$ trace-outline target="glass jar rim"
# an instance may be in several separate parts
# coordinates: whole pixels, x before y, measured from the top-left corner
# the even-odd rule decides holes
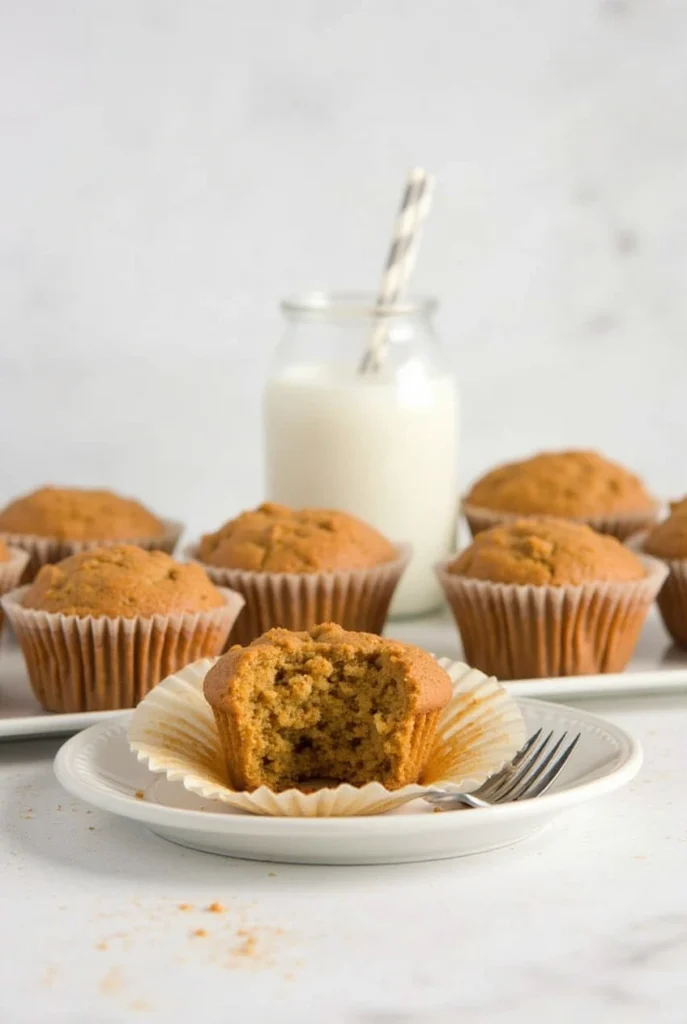
[[[392,303],[379,304],[374,293],[359,291],[337,291],[333,292],[313,290],[290,295],[281,301],[281,310],[287,316],[315,316],[319,314],[335,319],[358,318],[380,318],[410,316],[430,317],[436,310],[439,302],[433,297],[411,295]]]

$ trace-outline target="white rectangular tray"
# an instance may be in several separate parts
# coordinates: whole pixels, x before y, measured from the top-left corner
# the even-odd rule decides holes
[[[661,624],[656,610],[651,611],[633,659],[625,672],[617,674],[524,680],[506,684],[518,696],[543,697],[573,702],[575,697],[582,698],[653,693],[687,689],[687,653],[672,646]],[[6,634],[0,649],[0,740],[35,737],[68,735],[122,712],[88,712],[68,714],[51,714],[42,710],[31,693],[20,650]],[[387,635],[421,646],[437,655],[458,659],[463,658],[460,643],[453,621],[448,613],[427,618],[391,622],[386,631]]]

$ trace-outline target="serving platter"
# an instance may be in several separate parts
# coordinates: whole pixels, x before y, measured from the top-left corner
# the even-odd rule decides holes
[[[605,675],[566,677],[515,681],[506,684],[516,696],[535,697],[566,701],[616,695],[637,695],[674,691],[687,691],[687,653],[673,646],[664,630],[656,609],[652,607],[633,658],[625,672]],[[43,711],[34,698],[28,682],[20,649],[6,629],[0,648],[0,740],[70,735],[82,729],[117,716],[122,712],[85,712],[69,714],[56,714]],[[391,620],[385,633],[400,640],[417,644],[436,654],[456,660],[462,660],[460,641],[450,614],[445,612],[433,616],[411,620]]]

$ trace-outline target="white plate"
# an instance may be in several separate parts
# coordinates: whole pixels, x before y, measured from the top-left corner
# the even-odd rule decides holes
[[[524,699],[518,701],[530,735],[538,727],[582,733],[581,740],[554,788],[542,798],[480,810],[465,809],[436,813],[423,801],[416,801],[386,815],[374,817],[328,818],[272,818],[245,814],[187,792],[182,785],[150,773],[129,750],[126,734],[130,714],[121,715],[116,721],[95,725],[64,743],[55,760],[56,777],[69,792],[102,809],[140,822],[165,839],[202,851],[253,860],[331,864],[397,863],[448,858],[481,852],[518,842],[542,828],[566,808],[607,793],[629,782],[640,768],[642,756],[639,744],[623,730],[591,714],[562,706]]]
[[[652,609],[632,660],[625,673],[516,681],[506,684],[516,696],[545,697],[562,700],[613,695],[646,694],[687,689],[687,652],[672,646],[661,624],[657,611]],[[27,679],[21,652],[6,634],[0,652],[0,740],[71,734],[99,722],[118,716],[121,712],[86,712],[62,715],[43,711],[33,697]],[[453,620],[447,613],[415,620],[393,621],[387,627],[386,634],[418,645],[437,654],[456,660],[462,660],[462,651]]]

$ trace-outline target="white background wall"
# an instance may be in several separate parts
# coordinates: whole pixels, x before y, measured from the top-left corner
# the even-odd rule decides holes
[[[437,293],[443,305],[439,326],[464,390],[463,483],[496,461],[550,445],[595,445],[638,469],[662,495],[687,492],[687,363],[685,291],[687,256],[687,4],[671,0],[216,0],[0,0],[0,436],[2,447],[0,501],[42,482],[111,484],[202,530],[263,497],[259,400],[269,350],[279,336],[278,296],[308,286],[375,287],[404,171],[419,162],[438,173],[438,189],[416,276],[417,289]]]

